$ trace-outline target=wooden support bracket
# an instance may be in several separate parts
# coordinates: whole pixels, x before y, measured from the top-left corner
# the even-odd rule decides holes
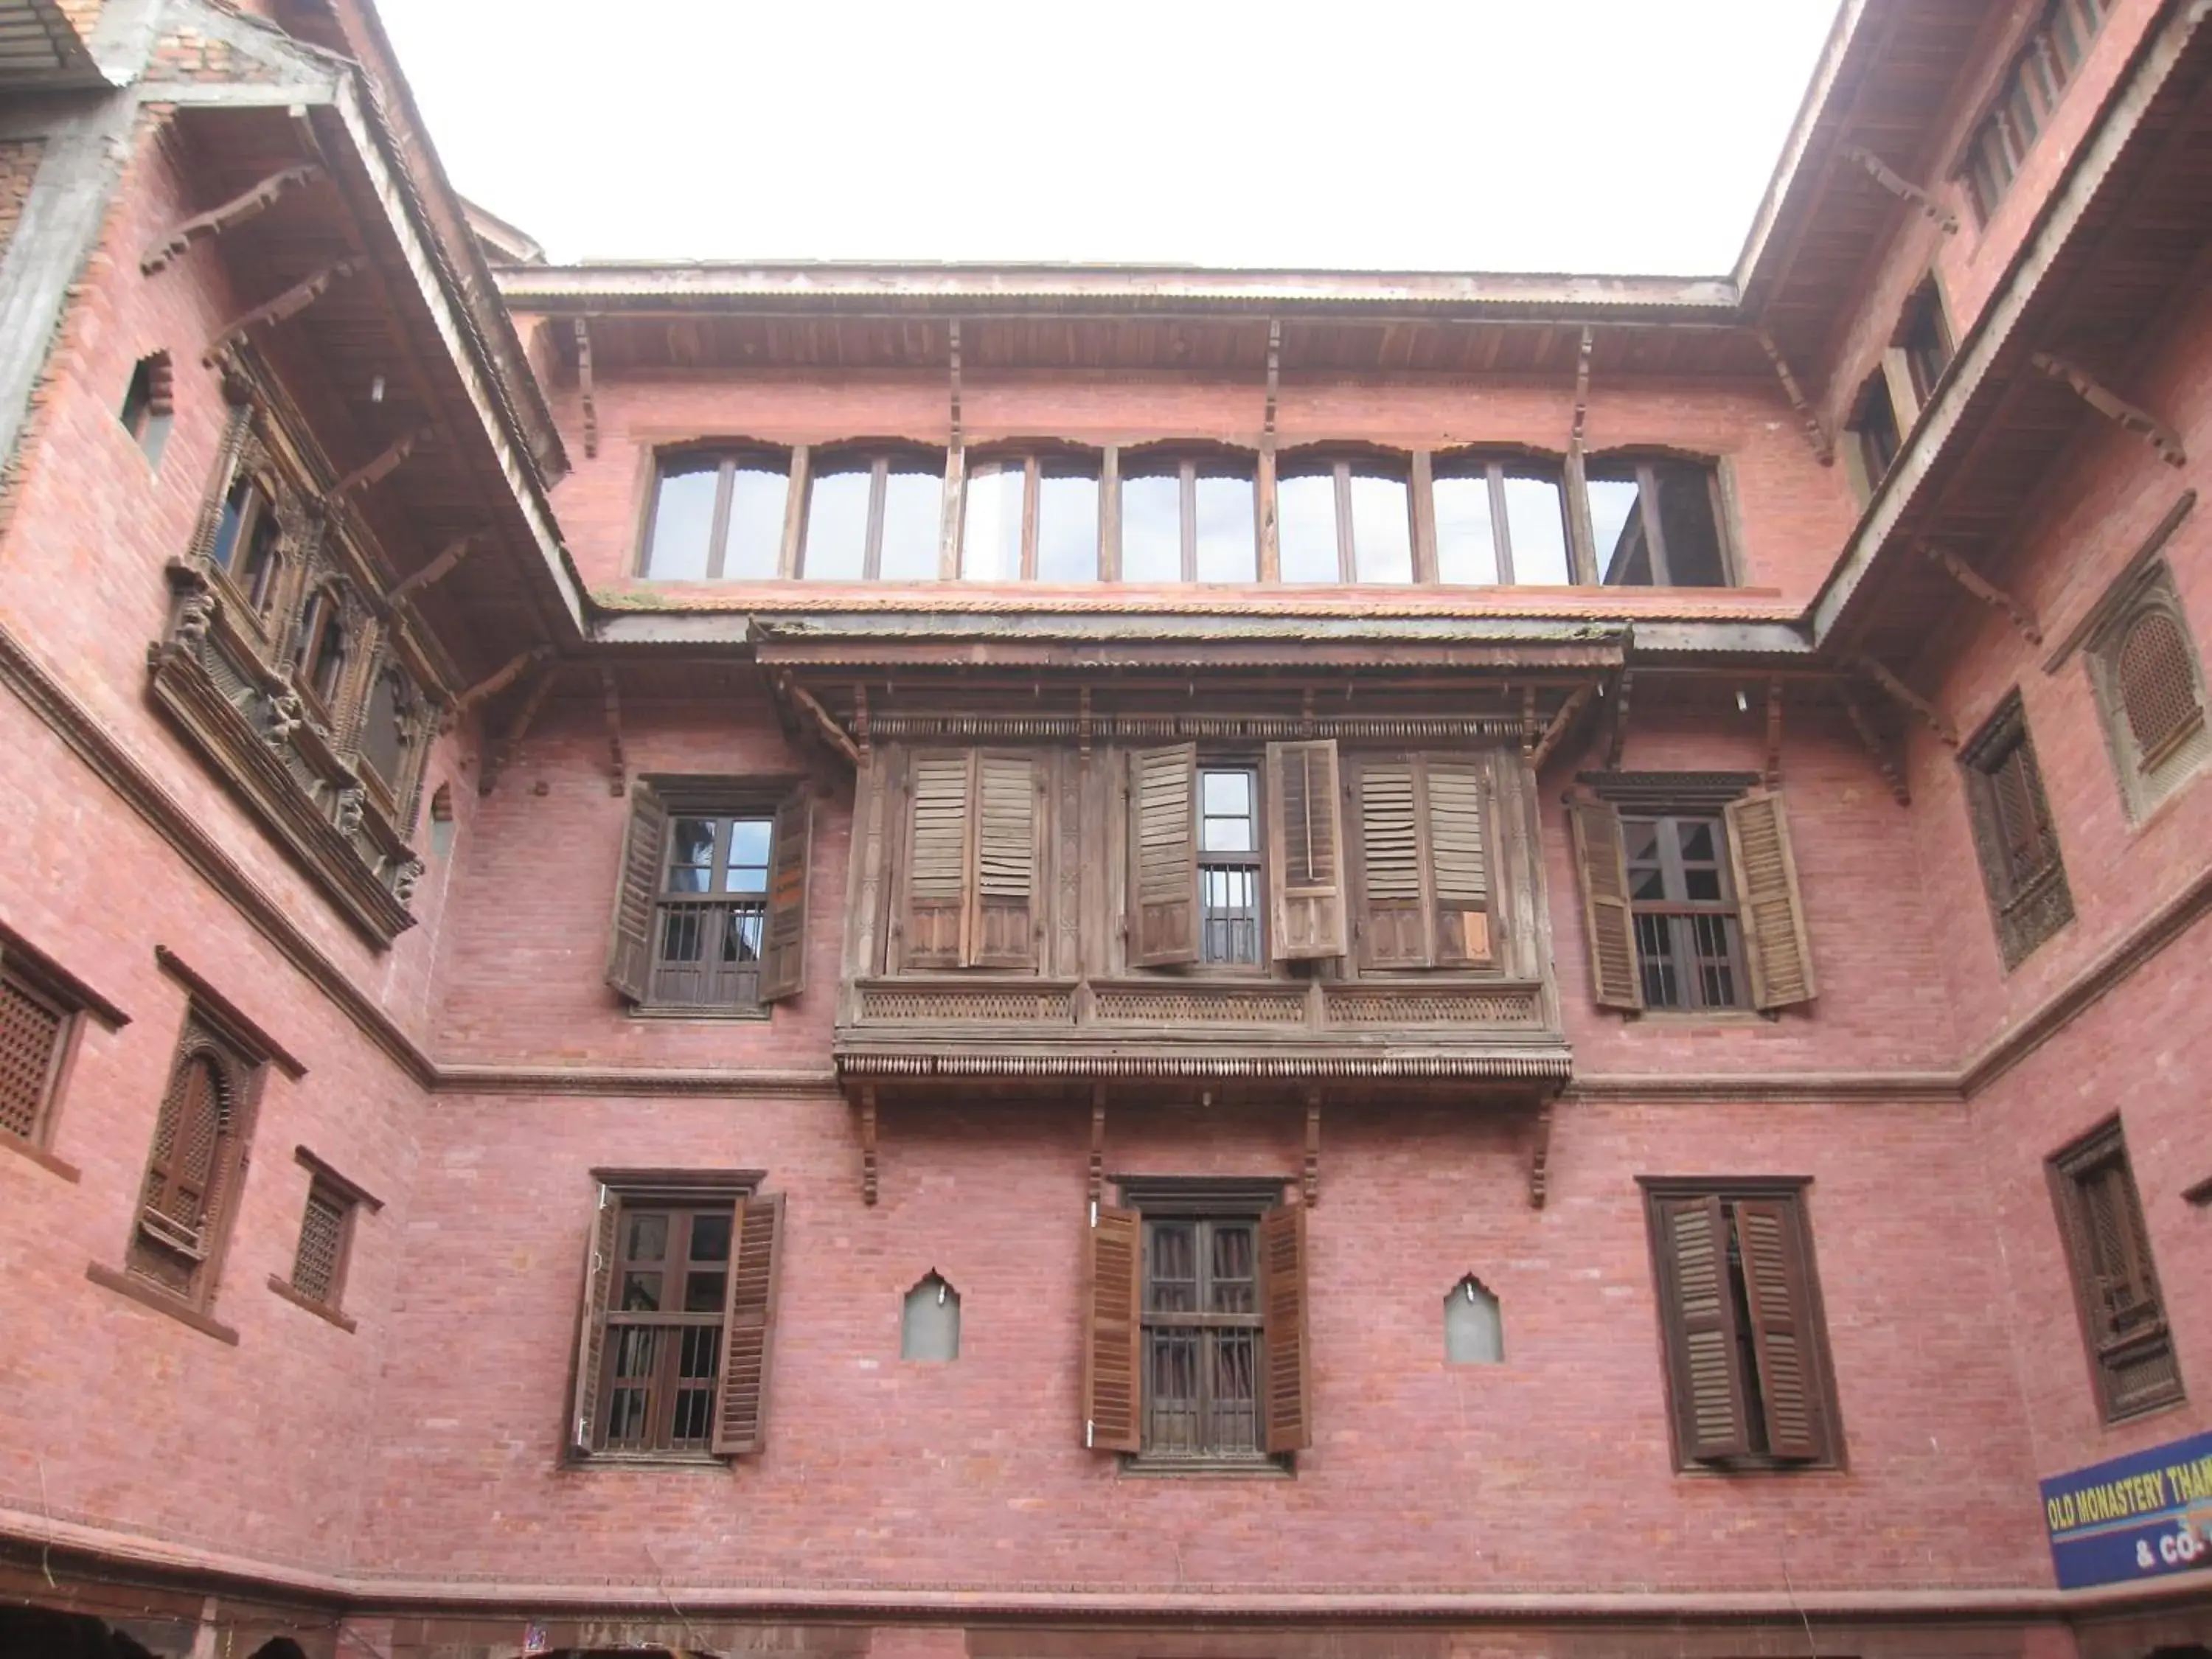
[[[1853,661],[1890,696],[1920,717],[1946,745],[1956,749],[1960,744],[1960,738],[1956,729],[1935,705],[1907,685],[1879,660],[1862,652]]]
[[[1861,166],[1877,183],[1894,195],[1915,204],[1926,217],[1940,227],[1946,234],[1956,234],[1960,227],[1956,215],[1942,205],[1926,191],[1895,173],[1871,151],[1861,146],[1845,146],[1840,155]]]
[[[872,754],[871,721],[867,691],[865,683],[855,683],[854,689],[854,738],[860,761],[865,763]]]
[[[1765,715],[1766,729],[1766,763],[1764,776],[1767,788],[1778,788],[1781,783],[1781,750],[1784,713],[1782,678],[1778,675],[1770,675],[1767,686]]]
[[[1555,1101],[1546,1099],[1539,1104],[1534,1124],[1530,1156],[1528,1194],[1531,1207],[1541,1210],[1546,1205],[1548,1185],[1548,1169],[1555,1106]]]
[[[1281,325],[1279,319],[1271,319],[1268,324],[1263,435],[1271,441],[1276,433],[1279,383]]]
[[[411,574],[399,580],[384,597],[386,606],[394,606],[441,580],[457,568],[483,532],[471,532],[455,539],[431,561]]]
[[[1308,1208],[1317,1205],[1320,1193],[1320,1163],[1322,1091],[1317,1089],[1308,1090],[1305,1097],[1305,1139],[1302,1188],[1304,1202]]]
[[[1106,1089],[1104,1084],[1093,1084],[1091,1097],[1090,1152],[1088,1171],[1088,1200],[1093,1206],[1102,1200],[1103,1180],[1106,1111]]]
[[[1588,397],[1595,332],[1590,325],[1585,324],[1581,331],[1577,350],[1574,398],[1571,431],[1571,447],[1578,453],[1584,445]]]
[[[1980,574],[1960,556],[1947,548],[1927,543],[1923,550],[1929,560],[1952,577],[1969,594],[1986,605],[2005,611],[2015,627],[2030,644],[2041,645],[2044,635],[2032,611],[2023,604]]]
[[[383,480],[407,459],[419,442],[435,435],[434,426],[426,426],[402,435],[375,458],[340,479],[326,497],[327,503],[337,504],[356,491]]]
[[[962,334],[960,320],[956,317],[948,322],[950,428],[950,447],[957,452],[963,446]]]
[[[600,670],[603,695],[603,709],[609,738],[611,773],[609,793],[619,799],[627,793],[627,772],[618,687],[612,666],[603,664]]]
[[[463,691],[455,701],[453,711],[456,715],[465,713],[475,706],[507,688],[527,669],[552,653],[550,647],[538,646],[518,653],[489,676]]]
[[[1572,723],[1595,695],[1595,682],[1585,682],[1573,691],[1555,714],[1528,756],[1531,773],[1539,771],[1560,744]]]
[[[325,176],[321,167],[309,163],[276,173],[232,199],[178,224],[163,240],[149,248],[141,259],[142,274],[151,277],[182,257],[195,240],[217,236],[260,215],[291,189],[321,180]]]
[[[2187,457],[2179,434],[2151,414],[2113,392],[2083,369],[2051,354],[2037,352],[2030,358],[2034,367],[2048,377],[2069,386],[2096,411],[2146,440],[2172,467],[2185,466]]]
[[[478,781],[479,794],[491,794],[501,773],[512,763],[559,674],[558,665],[550,663],[534,681],[499,742],[483,765]]]
[[[573,319],[573,331],[577,350],[579,386],[583,423],[584,449],[586,459],[596,458],[599,446],[599,428],[596,410],[592,346],[587,318],[579,317]]]
[[[1869,717],[1846,685],[1838,690],[1847,716],[1887,784],[1894,799],[1901,806],[1910,806],[1911,800],[1910,786],[1898,762],[1893,757]]]
[[[350,257],[329,264],[264,303],[242,314],[212,339],[203,355],[203,366],[212,367],[225,350],[242,340],[254,327],[286,319],[306,309],[338,279],[352,276],[361,266],[361,260]]]
[[[1774,368],[1789,404],[1799,417],[1808,441],[1820,465],[1832,466],[1837,459],[1833,441],[1807,398],[1784,356],[1767,330],[1761,326],[1757,331],[1758,341]]]
[[[1606,768],[1609,770],[1618,769],[1620,764],[1629,717],[1634,673],[1633,668],[1623,667],[1614,688],[1611,725],[1607,750]]]
[[[779,678],[779,686],[807,716],[819,733],[857,770],[861,763],[860,749],[822,703],[787,673]]]
[[[877,1091],[873,1085],[863,1085],[860,1093],[861,1184],[863,1203],[873,1207],[878,1202],[878,1108]]]

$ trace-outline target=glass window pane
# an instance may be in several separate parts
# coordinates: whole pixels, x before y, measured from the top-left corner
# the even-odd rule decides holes
[[[756,893],[765,892],[771,821],[739,819],[732,823],[730,847],[726,866],[724,890],[729,892]]]
[[[690,1249],[691,1261],[726,1261],[729,1255],[732,1218],[729,1213],[695,1215],[692,1223]]]
[[[1024,465],[1023,461],[981,463],[969,472],[966,481],[959,574],[967,580],[986,581],[1013,581],[1020,577]]]
[[[1182,580],[1181,506],[1181,479],[1178,472],[1124,477],[1121,481],[1121,580],[1134,583],[1173,583]]]
[[[626,1274],[620,1294],[619,1306],[623,1311],[659,1311],[662,1274],[658,1272],[633,1272]]]
[[[1196,580],[1202,582],[1250,582],[1257,580],[1257,537],[1256,484],[1250,477],[1200,474],[1195,480]]]
[[[800,574],[808,580],[857,580],[862,576],[872,480],[867,470],[817,473],[811,481]]]
[[[1285,583],[1332,583],[1339,580],[1335,483],[1332,473],[1280,478],[1277,489],[1280,573]]]
[[[1201,775],[1203,811],[1209,816],[1249,816],[1251,775],[1240,771],[1209,772]]]
[[[1632,468],[1603,471],[1592,467],[1588,487],[1594,541],[1601,580],[1607,583],[1650,580],[1648,556],[1640,508],[1641,489]]]
[[[219,568],[228,570],[240,529],[254,492],[250,483],[242,479],[234,484],[223,501],[210,553],[213,563]]]
[[[1433,481],[1432,497],[1437,531],[1438,574],[1443,583],[1486,586],[1498,581],[1496,534],[1492,518],[1488,477],[1480,474],[1438,477]]]
[[[707,892],[712,869],[717,821],[709,818],[678,817],[673,821],[666,889],[667,892]]]
[[[886,481],[879,573],[882,580],[934,580],[939,569],[939,537],[945,483],[941,472],[921,470],[917,462],[896,462]]]
[[[1566,532],[1563,491],[1557,479],[1534,474],[1509,475],[1503,480],[1515,580],[1517,585],[1568,586],[1573,582]]]
[[[635,1213],[629,1218],[629,1234],[625,1254],[632,1261],[656,1261],[662,1259],[665,1252],[668,1218],[663,1212]]]
[[[720,466],[719,458],[698,457],[665,463],[659,477],[644,574],[656,580],[702,580],[706,575]]]
[[[763,461],[746,460],[734,468],[722,574],[728,580],[771,580],[777,574],[788,495],[787,474]]]
[[[693,1272],[686,1275],[684,1312],[723,1312],[726,1287],[726,1275],[723,1273]]]
[[[1086,462],[1046,462],[1040,471],[1036,578],[1041,581],[1076,582],[1097,580],[1098,570],[1099,483]]]
[[[1674,586],[1724,586],[1729,583],[1713,504],[1712,480],[1705,468],[1689,465],[1662,465],[1655,470],[1662,537],[1669,580]]]
[[[1411,583],[1413,573],[1408,484],[1402,478],[1354,472],[1349,479],[1353,535],[1355,580],[1364,583]]]

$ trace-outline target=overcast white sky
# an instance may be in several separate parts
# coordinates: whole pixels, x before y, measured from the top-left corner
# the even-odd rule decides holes
[[[711,0],[380,0],[380,9],[451,177],[461,192],[539,239],[558,262],[592,258],[1074,260],[1326,268],[1719,274],[1733,264],[1837,9],[1835,0],[1344,0],[1264,6],[1244,0],[1123,0],[1080,6],[1029,0],[848,0],[835,5]]]

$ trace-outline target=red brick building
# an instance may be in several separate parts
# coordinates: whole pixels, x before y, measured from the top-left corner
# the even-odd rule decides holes
[[[1844,7],[1737,267],[1709,280],[1030,268],[545,264],[528,239],[453,195],[366,0],[0,0],[0,738],[10,847],[0,875],[0,1646],[16,1652],[431,1657],[621,1650],[1078,1659],[1525,1654],[2137,1656],[2212,1637],[2212,1138],[2205,1060],[2212,529],[2193,509],[2212,434],[2212,7],[2203,0],[1875,0]]]

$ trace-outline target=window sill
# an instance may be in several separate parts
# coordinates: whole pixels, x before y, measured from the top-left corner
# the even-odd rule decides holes
[[[175,1319],[191,1328],[229,1346],[237,1346],[240,1340],[238,1331],[216,1320],[186,1303],[130,1275],[94,1261],[88,1264],[87,1276],[91,1281]]]
[[[577,1473],[624,1471],[666,1473],[670,1472],[727,1473],[733,1468],[733,1458],[709,1454],[682,1455],[631,1455],[602,1452],[580,1454],[572,1450],[564,1457],[562,1466],[564,1470]]]
[[[1746,1008],[1711,1009],[1644,1009],[1626,1016],[1632,1022],[1650,1022],[1672,1026],[1753,1027],[1774,1024],[1778,1020],[1778,1013]]]
[[[766,1006],[755,1009],[726,1008],[702,1008],[633,1005],[627,1010],[629,1018],[639,1021],[717,1024],[733,1023],[766,1023],[772,1018],[773,1007]]]
[[[1177,1479],[1211,1478],[1278,1480],[1295,1478],[1295,1465],[1291,1455],[1262,1457],[1163,1458],[1143,1454],[1122,1455],[1120,1473],[1129,1477]]]
[[[2131,1426],[2148,1419],[2166,1413],[2188,1405],[2186,1395],[2178,1393],[2173,1397],[2116,1414],[2105,1414],[2100,1412],[2100,1425],[2101,1430],[2108,1431]]]
[[[272,1273],[268,1278],[268,1287],[284,1299],[304,1310],[322,1319],[349,1334],[356,1332],[357,1322],[337,1309],[315,1301],[303,1295],[281,1276]]]
[[[75,1166],[56,1157],[33,1143],[11,1135],[0,1135],[0,1146],[69,1182],[76,1183],[81,1181],[81,1171]]]
[[[1720,1462],[1691,1462],[1677,1464],[1674,1473],[1679,1476],[1729,1479],[1747,1476],[1844,1474],[1848,1472],[1842,1461],[1789,1462],[1752,1458]]]

